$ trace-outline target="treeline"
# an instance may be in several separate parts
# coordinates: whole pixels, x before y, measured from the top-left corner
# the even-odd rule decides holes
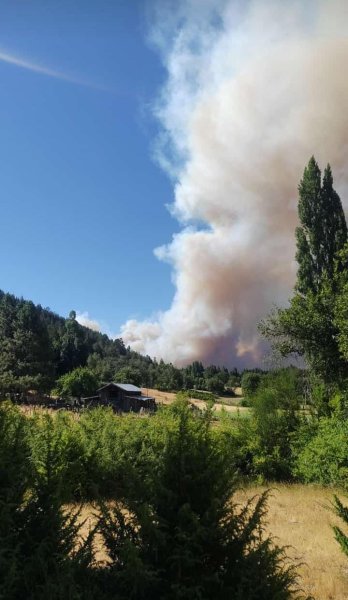
[[[299,598],[295,571],[284,558],[286,554],[262,531],[267,501],[266,492],[243,507],[234,505],[232,498],[236,483],[234,456],[231,452],[233,435],[228,435],[228,422],[221,429],[211,428],[211,413],[194,414],[186,400],[179,400],[169,408],[160,410],[153,418],[141,419],[131,415],[117,417],[107,409],[90,410],[77,419],[64,412],[53,415],[41,412],[26,417],[9,403],[0,405],[0,549],[0,597],[9,600],[57,600],[70,599],[133,600],[221,599],[266,600]],[[81,538],[82,514],[77,502],[93,502],[94,525]],[[97,560],[96,545],[103,551],[104,559],[102,563]]]
[[[170,364],[143,356],[125,347],[121,339],[111,339],[105,335],[78,324],[74,310],[66,319],[34,303],[0,291],[0,393],[25,391],[31,389],[48,392],[54,387],[57,379],[77,368],[88,367],[100,385],[105,382],[119,381],[161,390],[202,389],[222,394],[226,386],[231,388],[240,383],[240,375],[236,369],[231,370],[214,366],[205,367],[199,362],[194,362],[185,368],[179,369]]]
[[[31,302],[0,291],[0,391],[19,391],[27,389],[33,389],[49,391],[58,377],[78,367],[86,365],[91,354],[105,358],[125,356],[127,352],[121,340],[111,340],[106,336],[82,326],[76,320],[76,314],[72,310],[68,319],[60,317],[51,311]]]

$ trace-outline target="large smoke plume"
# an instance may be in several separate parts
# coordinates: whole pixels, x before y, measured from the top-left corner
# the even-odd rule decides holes
[[[198,1],[157,5],[152,37],[167,67],[168,78],[155,110],[164,131],[157,148],[157,158],[173,179],[175,191],[172,213],[182,223],[182,229],[168,245],[155,251],[157,257],[172,264],[176,291],[171,307],[153,319],[142,322],[131,320],[124,324],[120,335],[136,350],[180,364],[195,360],[233,365],[254,364],[260,362],[262,346],[257,336],[256,323],[276,304],[284,304],[291,293],[296,269],[294,262],[294,230],[297,220],[297,186],[305,164],[313,153],[322,167],[329,161],[333,168],[336,186],[344,203],[348,185],[348,11],[344,2],[276,1],[236,2]]]

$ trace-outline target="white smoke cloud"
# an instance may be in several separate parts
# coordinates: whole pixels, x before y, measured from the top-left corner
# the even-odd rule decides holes
[[[98,332],[102,331],[103,327],[102,326],[98,321],[93,319],[89,316],[88,312],[77,312],[76,317],[76,321],[81,325],[87,327],[92,330]]]
[[[126,344],[139,351],[181,364],[197,359],[233,365],[258,363],[261,359],[262,345],[256,333],[256,324],[274,304],[284,304],[291,293],[296,269],[294,262],[294,231],[297,220],[297,186],[308,159],[313,153],[323,167],[329,160],[333,168],[336,186],[344,201],[348,185],[348,77],[348,9],[343,1],[307,2],[286,2],[259,0],[249,3],[209,0],[166,4],[159,2],[156,6],[152,40],[160,52],[168,73],[167,80],[155,110],[163,132],[157,148],[157,158],[173,179],[175,199],[170,211],[182,224],[182,230],[168,245],[156,250],[156,256],[172,265],[176,291],[171,307],[152,320],[141,322],[130,320],[123,325],[121,334]]]

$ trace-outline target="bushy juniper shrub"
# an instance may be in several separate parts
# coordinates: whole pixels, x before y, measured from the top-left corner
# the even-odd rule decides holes
[[[58,443],[59,437],[54,429],[52,418],[47,415],[42,415],[42,421],[30,421],[15,408],[5,403],[0,406],[0,597],[9,600],[33,599],[38,600],[49,598],[55,600],[66,598],[78,599],[82,597],[82,588],[79,579],[84,582],[90,573],[89,565],[92,560],[90,539],[77,549],[77,537],[79,529],[77,522],[78,515],[65,513],[62,504],[65,481],[65,470],[61,468],[66,454],[62,453],[63,446]],[[69,435],[69,422],[65,420],[64,435]],[[57,421],[62,429],[61,416]],[[88,594],[83,597],[93,598]]]
[[[170,600],[181,598],[194,599],[277,599],[296,597],[294,592],[295,572],[283,563],[285,553],[273,545],[272,541],[263,534],[262,525],[266,510],[267,494],[263,494],[253,505],[251,501],[245,508],[238,507],[230,500],[236,484],[230,464],[230,458],[216,442],[216,437],[211,428],[211,413],[194,415],[185,401],[181,400],[166,413],[164,444],[156,470],[151,471],[151,495],[145,504],[139,498],[110,508],[103,504],[100,526],[110,560],[107,570],[108,584],[111,593],[118,593],[120,598],[148,598]]]

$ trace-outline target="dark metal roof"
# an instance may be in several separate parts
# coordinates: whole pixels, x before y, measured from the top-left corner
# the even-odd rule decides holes
[[[117,387],[127,392],[140,392],[141,394],[141,389],[138,387],[132,384],[126,384],[114,383]]]
[[[110,386],[114,386],[123,390],[123,391],[130,392],[137,392],[141,393],[141,389],[136,386],[132,384],[123,384],[114,382],[110,382],[110,383],[105,385],[98,389],[98,391],[99,391],[106,388]]]
[[[155,400],[155,398],[154,397],[142,396],[125,396],[125,398],[133,400],[140,401]]]

